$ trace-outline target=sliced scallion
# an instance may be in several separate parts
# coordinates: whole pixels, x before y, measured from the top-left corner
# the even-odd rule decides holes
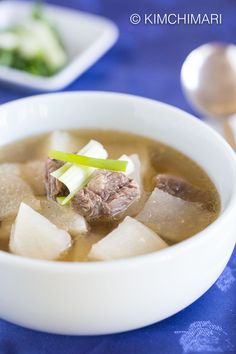
[[[62,167],[50,174],[56,178],[60,181],[65,185],[66,185],[69,191],[69,195],[65,197],[58,197],[57,202],[62,205],[65,205],[74,197],[77,192],[87,184],[92,174],[95,170],[95,168],[82,166],[69,163],[65,163]],[[89,143],[84,146],[78,153],[78,155],[85,155],[89,157],[99,158],[106,159],[108,155],[107,151],[104,149],[103,145],[95,140],[90,140]]]
[[[116,171],[125,172],[128,162],[126,161],[118,160],[102,159],[89,157],[81,155],[79,155],[68,153],[52,150],[50,150],[48,155],[50,158],[70,163],[77,165],[96,168],[108,170],[112,171]]]

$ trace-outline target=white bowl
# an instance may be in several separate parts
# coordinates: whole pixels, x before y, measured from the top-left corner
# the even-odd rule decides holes
[[[232,252],[235,243],[236,227],[235,221],[236,205],[236,159],[233,151],[218,134],[198,120],[182,111],[162,103],[143,98],[121,94],[88,92],[44,95],[25,99],[0,106],[0,140],[2,145],[21,138],[55,129],[66,129],[87,127],[123,130],[155,138],[174,147],[188,155],[204,168],[214,182],[220,194],[222,205],[221,214],[216,221],[200,233],[181,243],[155,253],[128,259],[104,262],[78,263],[68,263],[31,260],[0,251],[0,317],[14,323],[33,329],[62,334],[101,334],[125,331],[148,325],[166,318],[183,309],[197,299],[213,284],[224,268]]]
[[[118,38],[118,28],[113,22],[105,18],[98,16],[53,5],[46,4],[44,12],[56,25],[60,34],[69,57],[67,65],[57,73],[51,77],[42,77],[11,68],[0,66],[0,81],[36,90],[45,91],[52,91],[62,89],[68,85],[83,73],[101,57],[105,52],[111,48]],[[0,30],[23,20],[26,16],[30,16],[32,9],[32,2],[16,1],[7,0],[0,2]]]

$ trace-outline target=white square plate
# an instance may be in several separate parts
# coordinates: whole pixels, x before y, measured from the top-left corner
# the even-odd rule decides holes
[[[60,71],[56,74],[48,78],[36,76],[22,71],[6,67],[0,66],[0,81],[42,91],[52,91],[62,89],[68,85],[84,72],[100,58],[115,42],[118,36],[118,30],[115,24],[111,21],[105,18],[98,16],[65,8],[47,4],[45,7],[45,13],[54,22],[57,27],[69,57],[68,64]],[[27,3],[23,1],[0,1],[0,30],[13,24],[30,15],[32,8],[32,3]]]

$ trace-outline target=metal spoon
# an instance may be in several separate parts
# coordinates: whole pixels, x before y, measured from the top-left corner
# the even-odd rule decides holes
[[[223,127],[225,138],[236,151],[236,144],[233,132],[230,125],[230,116],[236,113],[236,45],[219,43],[208,43],[197,48],[188,55],[182,66],[181,73],[181,81],[184,93],[192,105],[200,112],[211,119],[211,124],[214,120],[216,126]]]

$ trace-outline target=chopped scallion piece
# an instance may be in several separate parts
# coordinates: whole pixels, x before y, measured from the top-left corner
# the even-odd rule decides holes
[[[65,185],[66,185],[69,191],[69,195],[65,197],[61,197],[57,200],[59,204],[64,205],[70,202],[70,201],[80,189],[84,187],[88,182],[90,177],[95,170],[95,168],[82,166],[77,165],[69,163],[65,163],[62,167],[50,174],[56,178],[60,181]],[[98,158],[102,159],[106,159],[108,155],[107,151],[104,149],[103,145],[98,142],[94,140],[90,140],[89,143],[84,146],[78,153],[78,155],[84,155],[88,157]]]
[[[64,162],[68,162],[77,165],[90,167],[108,170],[115,171],[125,172],[128,163],[127,161],[117,160],[101,159],[89,157],[81,155],[79,155],[68,153],[52,150],[50,150],[48,155],[50,158],[59,160]]]
[[[77,194],[82,187],[81,187],[76,190],[72,192],[68,195],[65,197],[57,197],[57,201],[60,205],[64,206],[70,202],[73,197]]]
[[[65,200],[65,197],[57,197],[56,200],[58,203],[59,204],[63,205],[63,201]]]
[[[72,166],[72,165],[68,163],[66,164],[65,164],[58,169],[52,173],[50,174],[54,177],[58,179]]]

